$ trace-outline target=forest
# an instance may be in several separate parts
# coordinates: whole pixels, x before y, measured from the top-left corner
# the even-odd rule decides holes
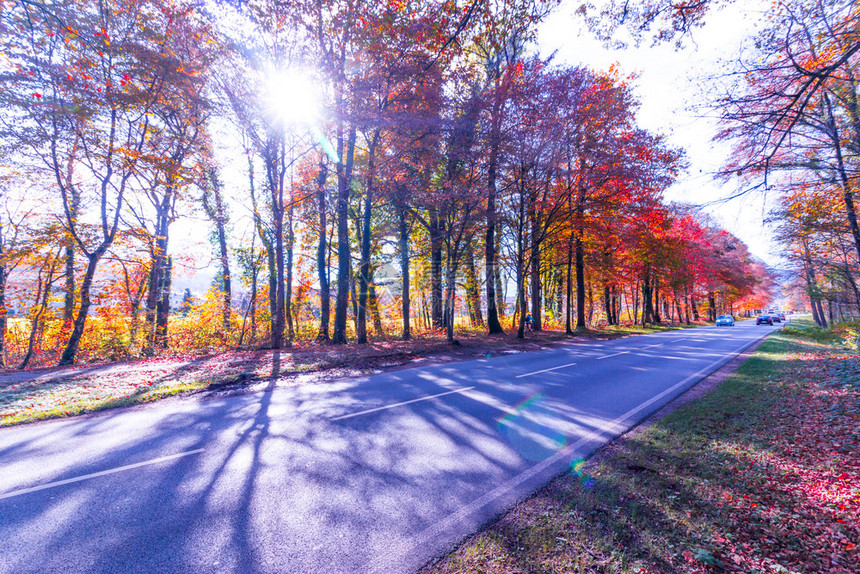
[[[6,0],[0,3],[0,191],[0,360],[10,368],[245,348],[279,349],[295,345],[359,343],[385,339],[510,333],[527,338],[526,314],[535,328],[574,333],[611,325],[707,322],[722,314],[750,314],[772,301],[781,280],[741,242],[696,206],[695,188],[688,203],[667,203],[662,195],[687,168],[684,151],[638,125],[634,78],[541,57],[534,44],[535,28],[556,4],[534,0],[453,0],[188,2],[180,0]],[[754,45],[715,85],[712,108],[726,127],[718,137],[736,150],[721,176],[741,182],[739,194],[768,192],[779,199],[770,217],[789,263],[785,289],[810,306],[819,324],[857,315],[860,236],[853,200],[860,136],[857,94],[858,8],[853,2],[787,2],[776,2]],[[617,2],[582,14],[598,36],[627,25],[645,41],[684,41],[717,2],[656,2]],[[206,293],[176,292],[173,279],[204,264],[188,252],[183,233],[205,224],[217,275]]]

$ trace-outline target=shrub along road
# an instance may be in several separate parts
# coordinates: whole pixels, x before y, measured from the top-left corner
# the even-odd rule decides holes
[[[486,521],[638,422],[773,329],[745,322],[734,328],[700,328],[412,369],[304,387],[272,388],[266,392],[202,401],[178,401],[147,408],[0,430],[0,570],[4,572],[117,571],[226,572],[412,572]]]

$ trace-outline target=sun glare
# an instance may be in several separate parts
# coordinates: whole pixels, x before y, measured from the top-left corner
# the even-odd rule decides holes
[[[319,113],[319,103],[320,97],[318,87],[308,75],[300,71],[294,70],[285,70],[269,73],[265,81],[265,90],[264,95],[266,106],[277,121],[287,126],[298,125],[309,125],[314,123]]]

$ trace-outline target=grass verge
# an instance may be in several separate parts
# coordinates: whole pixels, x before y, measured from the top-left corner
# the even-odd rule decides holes
[[[62,382],[41,384],[41,388],[34,392],[29,386],[17,392],[10,390],[0,391],[0,427],[56,418],[62,418],[114,408],[145,403],[198,390],[207,386],[209,382],[199,381],[179,381],[153,387],[147,383],[135,386],[125,385],[121,388],[95,383],[91,386]]]
[[[636,430],[593,459],[576,464],[573,472],[560,477],[443,559],[425,568],[421,574],[480,573],[643,572],[860,573],[860,384],[860,359],[845,337],[798,323],[769,337],[748,360],[712,393],[675,411],[653,425]]]

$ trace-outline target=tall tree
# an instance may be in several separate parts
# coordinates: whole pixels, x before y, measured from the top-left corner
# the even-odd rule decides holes
[[[140,163],[147,140],[152,133],[151,115],[168,87],[162,70],[187,64],[172,52],[174,20],[191,13],[184,9],[156,10],[150,1],[135,2],[84,2],[61,5],[17,3],[4,16],[4,24],[17,26],[19,33],[10,38],[4,34],[4,50],[16,64],[4,74],[1,98],[14,109],[6,127],[53,176],[60,197],[67,229],[87,264],[79,288],[78,312],[60,361],[61,365],[74,362],[91,304],[91,290],[97,267],[116,237],[126,196]]]

